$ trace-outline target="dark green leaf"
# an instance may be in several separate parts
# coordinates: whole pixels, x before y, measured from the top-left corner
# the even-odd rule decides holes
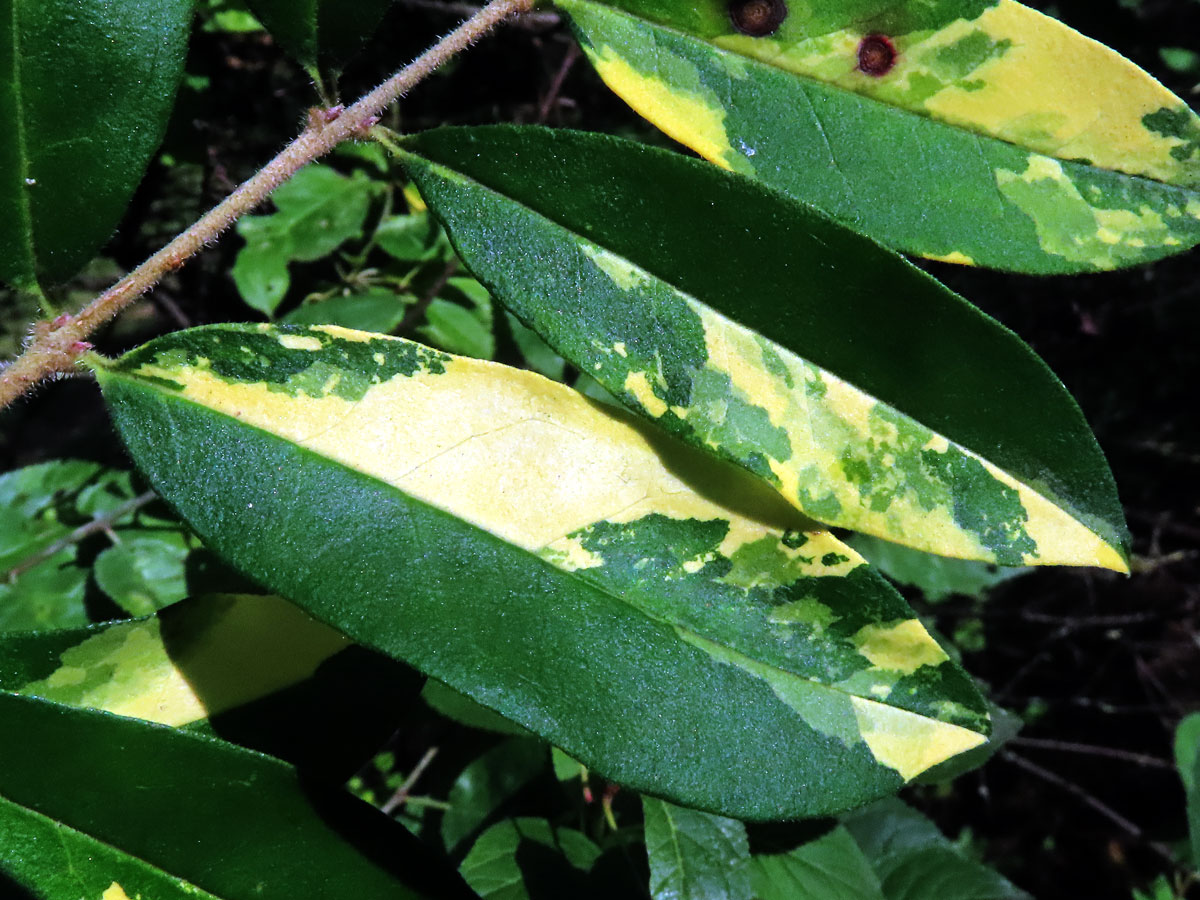
[[[1009,564],[1098,564],[1126,572],[1127,533],[1110,471],[1077,406],[1047,367],[1011,333],[896,255],[755,182],[673,153],[601,135],[531,128],[440,129],[405,138],[400,156],[430,207],[441,218],[463,261],[502,303],[572,363],[630,406],[686,440],[731,460],[776,486],[785,499],[819,521],[870,533],[943,555]]]
[[[460,870],[467,883],[485,900],[531,900],[538,897],[558,896],[567,897],[588,896],[584,875],[600,856],[600,849],[580,832],[565,828],[552,828],[545,819],[516,818],[493,826],[481,836],[465,859]]]
[[[881,885],[869,862],[846,829],[840,827],[785,854],[766,854],[753,856],[749,867],[756,900],[878,900],[884,900]]]
[[[907,777],[983,741],[988,727],[977,691],[892,590],[844,544],[804,520],[756,480],[532,373],[447,355],[398,339],[333,328],[218,326],[165,336],[98,372],[116,424],[134,458],[211,549],[356,640],[406,661],[561,747],[605,777],[712,811],[751,818],[809,815],[843,808],[894,791]]]
[[[547,767],[547,749],[544,743],[535,739],[519,737],[509,739],[487,751],[467,766],[457,778],[447,798],[450,805],[442,820],[441,835],[447,850],[452,853],[462,841],[476,832],[497,809]]]
[[[864,556],[869,562],[890,579],[900,584],[917,588],[928,602],[935,604],[955,594],[981,599],[991,587],[1020,575],[1032,572],[1030,568],[999,566],[995,564],[937,556],[867,535],[857,534],[847,539],[847,543]]]
[[[404,300],[394,292],[385,288],[371,288],[363,292],[326,299],[316,303],[304,304],[283,317],[282,321],[304,325],[331,324],[364,331],[386,333],[393,331],[402,321],[408,307]]]
[[[719,165],[757,178],[898,249],[939,259],[1038,273],[1091,271],[1141,263],[1185,250],[1200,241],[1200,120],[1182,100],[1120,55],[1021,3],[990,0],[876,0],[868,4],[812,0],[784,17],[770,36],[737,33],[726,0],[668,3],[657,0],[559,0],[571,17],[587,54],[609,86],[663,131]]]
[[[534,332],[526,327],[510,313],[505,312],[505,318],[513,338],[525,360],[527,367],[553,380],[562,381],[565,374],[565,361]]]
[[[438,298],[429,305],[426,312],[427,323],[416,330],[433,345],[454,353],[475,358],[490,359],[494,354],[494,339],[491,331],[481,320],[478,314],[450,301]]]
[[[42,278],[53,281],[65,279],[83,265],[112,234],[164,133],[183,66],[193,0],[4,0],[0,5],[0,280],[31,288]]]
[[[751,900],[748,841],[744,825],[737,820],[676,806],[650,797],[644,797],[645,838],[650,868],[650,892],[654,900]]]
[[[194,897],[199,890],[219,898],[384,897],[469,896],[457,878],[401,827],[340,790],[300,784],[291,766],[225,743],[162,726],[93,711],[73,709],[43,700],[0,693],[0,733],[20,738],[5,741],[4,765],[0,767],[0,873],[48,900],[76,900],[80,897]],[[103,894],[115,884],[122,893]]]
[[[517,724],[506,719],[487,707],[482,706],[470,698],[434,679],[428,679],[422,691],[422,697],[429,706],[444,716],[472,728],[516,736],[529,736],[529,732]]]
[[[1184,718],[1177,727],[1174,748],[1176,763],[1185,789],[1192,859],[1194,865],[1200,865],[1200,713],[1193,713]]]
[[[870,861],[880,881],[886,900],[1029,900],[1029,895],[1017,888],[992,869],[970,858],[957,846],[940,833],[933,823],[898,800],[888,799],[843,817],[843,822]]]
[[[337,0],[248,0],[248,4],[278,43],[296,60],[310,69],[317,67],[339,69],[359,50],[364,42],[376,29],[391,0],[354,0],[348,3]]]

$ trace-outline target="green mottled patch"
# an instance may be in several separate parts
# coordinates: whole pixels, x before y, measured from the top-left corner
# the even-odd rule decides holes
[[[22,694],[40,697],[73,706],[108,708],[147,691],[162,674],[174,667],[163,646],[158,618],[149,619],[113,626],[67,650],[61,656],[61,666],[47,678],[28,683],[18,691]]]
[[[1194,235],[1200,234],[1200,223],[1185,217],[1171,217],[1171,204],[1159,202],[1153,205],[1145,200],[1114,194],[1103,181],[1046,157],[1030,156],[1024,173],[999,168],[995,174],[997,187],[1001,194],[1027,215],[1035,225],[1040,245],[1046,253],[1096,269],[1112,269],[1139,261],[1148,247],[1180,245],[1184,239],[1194,243]],[[1123,200],[1131,201],[1128,206],[1121,205]]]
[[[979,537],[980,543],[994,554],[996,562],[1001,565],[1021,565],[1029,557],[1037,557],[1037,545],[1024,530],[1028,515],[1016,490],[997,481],[977,459],[952,448],[943,454],[930,450],[922,452],[922,459],[929,471],[949,487],[954,519],[963,528]]]
[[[353,340],[323,329],[286,325],[273,326],[277,333],[219,326],[176,333],[130,353],[121,359],[120,370],[178,390],[186,368],[203,369],[230,383],[263,384],[273,391],[291,396],[304,395],[316,398],[331,395],[351,401],[360,399],[373,384],[423,371],[442,373],[449,356],[419,345],[385,339]]]
[[[1091,111],[1081,66],[1062,76],[1069,89],[1032,91],[1027,87],[1059,76],[1060,63],[1037,36],[1062,27],[1012,3],[866,3],[858,13],[839,4],[793,3],[778,33],[758,39],[733,32],[723,3],[665,4],[658,0],[561,0],[583,42],[610,63],[624,62],[651,77],[654,57],[686,62],[686,84],[709,102],[717,96],[721,141],[682,115],[669,122],[658,109],[639,101],[637,84],[598,67],[610,87],[668,134],[707,158],[744,172],[899,250],[941,259],[1043,274],[1104,270],[1170,256],[1200,242],[1196,220],[1166,217],[1167,206],[1184,209],[1200,184],[1199,120],[1181,103],[1144,114],[1140,99],[1173,99],[1144,73],[1076,36],[1092,67],[1130,81],[1134,96]],[[1060,214],[1060,201],[1079,202],[1067,195],[1046,204],[1023,189],[997,191],[997,172],[1019,172],[1031,150],[1070,161],[1106,182],[1102,197],[1082,196],[1099,210],[1128,210],[1138,221],[1122,217],[1121,228],[1077,217],[1078,232]],[[899,50],[898,64],[885,78],[868,77],[857,69],[855,51],[864,33],[887,33]]]
[[[699,440],[742,462],[754,473],[776,484],[779,480],[770,467],[767,457],[784,463],[793,456],[792,448],[786,430],[772,423],[769,413],[733,385],[728,374],[707,367],[693,374],[688,405],[687,424]]]
[[[784,543],[785,533],[773,533],[728,549],[729,524],[723,520],[680,520],[653,513],[627,523],[600,522],[567,536],[565,542],[597,564],[575,570],[580,577],[616,594],[649,615],[728,649],[731,654],[751,656],[777,673],[771,676],[778,683],[801,680],[806,682],[789,690],[796,696],[814,696],[811,684],[837,687],[844,693],[878,700],[882,692],[892,693],[897,676],[874,667],[859,651],[855,635],[874,622],[910,619],[912,614],[879,577],[865,567],[843,568],[849,557],[829,552],[819,561]],[[917,683],[896,705],[919,714],[932,715],[936,699],[918,688],[922,677],[938,680],[941,699],[961,700],[965,711],[950,722],[978,729],[985,720],[979,711],[965,710],[973,691],[964,674],[934,674],[942,666],[922,666],[911,676]],[[541,555],[554,562],[556,551],[552,547]]]
[[[1186,166],[1191,175],[1188,181],[1200,187],[1200,118],[1184,105],[1176,108],[1164,107],[1143,117],[1142,122],[1148,129],[1163,136],[1176,139],[1178,143],[1170,149],[1170,154],[1173,158]]]

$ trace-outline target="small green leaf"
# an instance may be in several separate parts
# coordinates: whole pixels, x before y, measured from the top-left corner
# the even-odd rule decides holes
[[[369,332],[391,333],[403,320],[409,306],[401,296],[385,288],[370,288],[360,293],[339,296],[303,305],[281,318],[284,322],[301,325],[330,324]]]
[[[246,241],[233,266],[232,274],[239,291],[248,304],[271,316],[286,294],[289,282],[287,264],[291,261],[312,261],[330,254],[346,241],[361,235],[374,187],[370,179],[357,170],[348,178],[325,165],[310,165],[301,170],[276,190],[272,196],[277,212],[268,215],[243,217],[237,224],[237,231]]]
[[[427,323],[416,330],[434,345],[453,353],[476,358],[489,359],[494,355],[494,339],[492,333],[476,313],[447,300],[437,298],[429,306],[426,312]]]
[[[787,501],[817,521],[868,533],[938,554],[1010,565],[1059,564],[1096,565],[1127,572],[1127,533],[1110,471],[1079,409],[1055,376],[1017,337],[901,258],[759,184],[673,153],[601,135],[526,127],[443,128],[404,138],[400,157],[466,264],[505,306],[570,361],[626,404],[687,441],[730,460],[775,486]]]
[[[565,375],[565,361],[531,329],[527,328],[514,316],[506,311],[505,318],[511,334],[526,363],[527,367],[553,380],[562,381]]]
[[[123,541],[101,552],[94,562],[94,573],[98,586],[132,617],[145,615],[185,598],[188,594],[185,567],[187,558],[193,548],[188,540],[177,532],[166,532],[158,535],[139,537]]]
[[[787,853],[755,855],[750,862],[749,869],[755,897],[761,900],[885,900],[879,880],[864,854],[844,826],[838,828]]]
[[[454,782],[447,799],[450,805],[443,818],[441,828],[442,839],[447,851],[453,853],[460,843],[474,833],[508,800],[546,768],[547,752],[545,744],[535,739],[519,737],[511,738],[492,748],[468,765]]]
[[[484,900],[531,900],[544,894],[531,892],[530,885],[553,889],[557,897],[586,896],[590,893],[584,875],[600,856],[600,849],[582,833],[566,828],[552,828],[545,819],[518,818],[495,824],[479,838],[459,869],[467,883]]]
[[[846,542],[865,557],[869,562],[890,579],[900,584],[917,588],[928,602],[935,604],[952,596],[959,595],[980,599],[991,587],[1032,571],[1028,568],[999,566],[995,564],[937,556],[867,535],[857,534],[848,538]]]
[[[995,871],[971,858],[939,832],[933,823],[898,800],[888,799],[843,817],[843,823],[870,861],[880,881],[886,900],[1030,900],[1029,895],[1013,885]]]
[[[843,543],[807,522],[758,481],[533,373],[451,356],[398,339],[335,328],[215,326],[162,337],[97,371],[118,431],[153,484],[216,553],[354,639],[407,662],[557,745],[606,777],[710,811],[750,818],[815,815],[889,793],[927,767],[983,742],[988,726],[979,692],[925,631],[906,604]]]
[[[77,461],[56,461],[31,466],[0,475],[0,632],[72,627],[87,624],[88,618],[83,599],[89,572],[77,563],[77,546],[70,542],[48,557],[44,554],[82,525],[133,496],[127,473],[106,469],[94,463]]]
[[[136,720],[66,707],[44,700],[0,693],[0,732],[21,737],[6,743],[0,774],[0,875],[48,900],[130,897],[178,898],[199,896],[246,900],[289,900],[301,896],[408,897],[465,896],[460,880],[401,827],[337,788],[301,782],[285,763],[219,741]]]
[[[59,281],[76,272],[112,234],[164,133],[182,72],[192,14],[192,0],[6,0],[0,12],[0,281],[33,290],[40,280]]]
[[[1184,102],[1119,54],[1012,0],[884,0],[868,3],[815,0],[787,14],[769,36],[738,33],[723,0],[671,4],[653,0],[561,0],[593,65],[613,90],[664,132],[726,169],[752,176],[897,249],[942,260],[1036,273],[1060,273],[1114,269],[1178,253],[1200,242],[1200,120]]]
[[[336,0],[246,0],[249,6],[284,50],[296,60],[309,69],[319,67],[338,70],[356,54],[363,44],[376,30],[392,0],[355,0],[349,4]]]
[[[750,900],[749,845],[744,825],[737,820],[680,807],[644,796],[645,838],[650,868],[650,893],[653,900]]]
[[[1185,788],[1192,858],[1193,864],[1200,864],[1200,713],[1194,713],[1185,717],[1178,725],[1175,738],[1175,754],[1176,764]]]
[[[380,248],[397,260],[403,262],[422,262],[434,258],[438,253],[438,247],[436,242],[437,232],[427,213],[422,212],[412,214],[391,216],[381,221],[374,233],[374,239]]]

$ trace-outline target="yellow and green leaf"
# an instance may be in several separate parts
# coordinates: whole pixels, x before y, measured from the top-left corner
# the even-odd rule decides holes
[[[1052,373],[1015,336],[891,252],[747,179],[675,154],[597,135],[501,127],[439,130],[405,138],[401,159],[444,225],[464,262],[501,302],[560,353],[625,403],[673,433],[752,472],[812,519],[947,556],[1011,565],[1075,564],[1126,570],[1126,533],[1110,472],[1078,408]]]
[[[1184,102],[1126,59],[1053,19],[1011,0],[877,0],[782,2],[787,13],[775,32],[758,37],[737,31],[724,0],[682,3],[659,0],[560,0],[597,72],[618,95],[667,134],[724,168],[755,177],[898,249],[936,259],[1038,273],[1104,270],[1144,262],[1182,251],[1200,242],[1200,119]],[[864,47],[885,48],[883,65],[862,64]]]
[[[177,727],[196,723],[267,696],[311,677],[318,665],[351,643],[340,633],[311,619],[297,608],[275,596],[213,595],[189,601],[186,608],[166,613],[172,625],[165,636],[162,617],[154,616],[60,633],[51,641],[42,636],[22,637],[7,636],[0,646],[0,687],[22,695],[38,697],[68,706],[93,709]],[[47,653],[44,649],[49,643],[62,644]]]
[[[701,807],[749,818],[819,814],[888,792],[939,761],[982,743],[989,728],[985,708],[969,679],[927,633],[901,598],[848,547],[802,516],[759,481],[539,375],[441,353],[409,342],[332,327],[219,326],[183,332],[156,340],[97,371],[115,421],[137,464],[210,546],[246,572],[353,639],[406,661],[543,737],[613,779]]]

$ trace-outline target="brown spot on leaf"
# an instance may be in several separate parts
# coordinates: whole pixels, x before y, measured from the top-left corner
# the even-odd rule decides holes
[[[881,34],[871,34],[864,37],[860,43],[857,51],[858,69],[866,74],[876,77],[880,77],[888,73],[894,66],[898,55],[894,44],[888,36]]]
[[[762,37],[775,33],[789,12],[785,0],[732,0],[728,7],[730,19],[734,28],[741,33],[755,37]]]

